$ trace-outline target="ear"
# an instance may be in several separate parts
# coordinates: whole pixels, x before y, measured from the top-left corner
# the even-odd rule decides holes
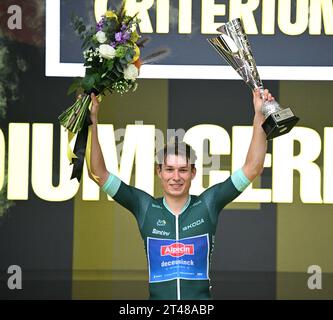
[[[191,179],[193,180],[195,178],[196,174],[196,168],[194,167],[195,168],[191,169]]]
[[[156,167],[156,171],[159,178],[161,178],[161,168],[158,164]]]

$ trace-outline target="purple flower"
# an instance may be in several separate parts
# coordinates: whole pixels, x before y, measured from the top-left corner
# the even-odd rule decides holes
[[[126,31],[126,32],[122,33],[124,32],[117,32],[115,35],[115,41],[119,43],[124,43],[129,40],[131,35],[130,33]]]
[[[129,32],[125,32],[123,35],[123,40],[127,41],[128,40],[130,39],[131,34]]]
[[[103,27],[104,27],[105,17],[101,17],[103,18],[97,23],[96,27],[97,31],[102,31]]]
[[[118,32],[115,34],[115,38],[116,42],[122,42],[123,38],[122,36],[122,32]]]
[[[127,25],[123,23],[121,29],[122,33],[123,32],[127,29]]]
[[[111,42],[110,45],[111,47],[116,48],[116,42]]]

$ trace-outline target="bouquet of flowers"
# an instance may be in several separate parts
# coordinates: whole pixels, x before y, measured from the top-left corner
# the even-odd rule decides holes
[[[84,92],[76,101],[73,105],[66,110],[58,117],[60,124],[68,130],[68,140],[67,155],[70,163],[74,165],[71,179],[76,178],[79,182],[82,175],[84,160],[86,158],[87,166],[89,171],[96,181],[100,178],[92,173],[90,169],[90,157],[91,131],[89,127],[91,124],[89,109],[92,103],[90,94],[93,93],[100,98],[106,91],[123,94],[129,92],[130,90],[135,91],[137,87],[136,80],[139,74],[139,70],[143,62],[140,58],[140,49],[147,40],[139,42],[140,36],[137,31],[137,26],[140,21],[136,15],[132,17],[127,15],[125,9],[125,0],[118,11],[110,10],[106,12],[96,26],[92,27],[88,30],[84,24],[82,18],[74,17],[72,19],[73,26],[83,41],[82,47],[86,70],[84,78],[76,78],[68,90],[68,94],[78,91]],[[70,142],[76,135],[76,140],[74,150],[71,149]]]
[[[125,1],[123,1],[121,8],[117,11],[110,10],[106,12],[96,26],[88,31],[81,18],[73,17],[72,20],[74,28],[81,37],[83,41],[82,47],[86,70],[85,78],[76,78],[67,92],[70,94],[78,90],[84,91],[84,94],[70,107],[61,114],[58,119],[63,126],[70,131],[75,134],[81,131],[87,119],[91,102],[90,94],[93,92],[96,95],[103,94],[107,91],[123,94],[129,92],[130,90],[135,91],[137,87],[136,79],[139,74],[139,70],[142,63],[140,59],[140,46],[143,46],[143,42],[139,43],[140,36],[137,31],[137,26],[140,21],[136,15],[132,17],[127,15],[125,9]]]
[[[137,31],[137,26],[140,21],[136,15],[132,16],[127,15],[125,9],[125,0],[123,0],[119,10],[108,10],[101,18],[97,25],[88,30],[80,17],[72,17],[73,26],[83,41],[82,47],[86,70],[85,78],[76,78],[68,90],[68,94],[78,91],[84,92],[73,105],[63,112],[58,118],[60,122],[68,131],[68,146],[67,155],[70,163],[74,165],[71,179],[76,178],[80,181],[83,169],[84,159],[86,159],[88,169],[94,179],[100,179],[90,171],[91,133],[90,107],[92,103],[90,94],[93,93],[100,98],[106,92],[123,94],[130,91],[135,91],[137,87],[137,79],[141,65],[155,61],[168,53],[168,49],[163,49],[151,54],[143,59],[140,58],[140,49],[149,39],[140,40],[140,36]],[[76,135],[76,140],[74,150],[71,149],[70,142]]]

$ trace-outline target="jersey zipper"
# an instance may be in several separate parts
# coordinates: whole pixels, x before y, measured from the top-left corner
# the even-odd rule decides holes
[[[171,214],[175,216],[176,224],[176,243],[179,243],[179,215],[183,213],[187,208],[189,205],[191,201],[191,195],[189,195],[189,198],[186,204],[183,208],[181,212],[178,214],[177,215],[173,213],[171,209],[168,206],[165,200],[165,198],[163,198],[163,203],[165,207]],[[177,284],[176,283],[177,291],[177,300],[180,300],[181,298],[180,286],[179,269],[179,264],[177,264],[177,280],[176,278]]]
[[[180,300],[180,287],[179,270],[179,264],[177,264],[177,300]],[[176,215],[175,218],[176,216],[176,240],[178,244],[179,242],[179,228],[178,217],[180,216]]]

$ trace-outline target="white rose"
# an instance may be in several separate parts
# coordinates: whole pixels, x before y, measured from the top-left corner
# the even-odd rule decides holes
[[[101,44],[106,42],[107,40],[107,38],[104,32],[103,31],[99,31],[96,33],[96,37],[99,43],[101,43]]]
[[[139,73],[139,71],[137,67],[135,65],[131,64],[129,66],[124,69],[124,78],[127,80],[134,80],[138,77]]]
[[[112,47],[111,46],[106,44],[102,44],[101,46],[100,44],[99,50],[100,56],[108,60],[114,58],[116,54],[116,50]]]

